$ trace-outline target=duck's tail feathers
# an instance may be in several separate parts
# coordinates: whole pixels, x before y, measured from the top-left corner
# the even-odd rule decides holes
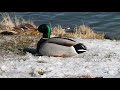
[[[74,45],[74,47],[76,51],[78,54],[81,53],[86,52],[87,51],[87,47],[83,44],[81,43],[77,43],[79,44]]]

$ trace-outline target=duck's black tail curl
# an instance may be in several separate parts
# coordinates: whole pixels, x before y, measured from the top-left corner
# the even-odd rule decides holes
[[[79,44],[74,45],[74,47],[77,53],[79,54],[87,51],[87,47],[83,44],[81,43],[77,43]]]

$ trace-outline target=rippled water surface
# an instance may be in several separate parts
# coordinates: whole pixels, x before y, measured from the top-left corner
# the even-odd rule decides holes
[[[73,28],[77,25],[79,25],[83,24],[88,25],[94,29],[95,31],[99,32],[103,32],[110,36],[111,38],[120,39],[120,12],[16,12],[14,13],[18,16],[20,16],[24,18],[29,19],[29,18],[33,20],[36,25],[38,26],[43,23],[49,23],[53,26],[55,26],[59,24],[63,26],[64,27],[68,27],[68,26],[72,28]]]

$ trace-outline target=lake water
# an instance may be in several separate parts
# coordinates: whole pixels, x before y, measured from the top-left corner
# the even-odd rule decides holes
[[[21,16],[26,19],[30,19],[29,18],[38,26],[41,24],[45,23],[49,23],[53,26],[55,26],[59,24],[60,25],[63,27],[68,27],[73,28],[77,25],[81,25],[84,24],[90,26],[94,31],[99,32],[103,32],[109,36],[114,39],[120,39],[120,12],[16,12],[14,13],[18,16]]]

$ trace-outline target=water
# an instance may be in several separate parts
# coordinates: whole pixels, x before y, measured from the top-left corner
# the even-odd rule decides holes
[[[103,32],[109,36],[114,39],[120,39],[120,12],[15,12],[16,15],[22,17],[26,19],[32,19],[32,20],[38,27],[41,24],[45,23],[49,23],[53,26],[55,26],[59,24],[60,25],[63,27],[68,27],[68,26],[72,28],[73,28],[77,25],[81,25],[84,24],[90,26],[94,31],[99,32]]]

